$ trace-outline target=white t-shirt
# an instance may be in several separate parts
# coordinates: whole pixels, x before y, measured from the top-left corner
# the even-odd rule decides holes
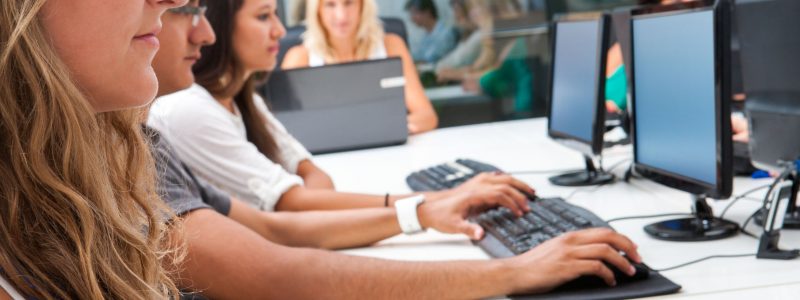
[[[266,119],[266,123],[277,144],[282,162],[278,165],[259,151],[255,145],[248,141],[244,124],[238,110],[234,115],[224,107],[204,88],[195,84],[191,88],[173,94],[158,98],[150,110],[148,125],[159,130],[164,137],[168,139],[184,163],[199,176],[227,192],[261,210],[273,211],[282,194],[294,186],[303,185],[303,180],[296,174],[298,165],[301,161],[310,159],[311,155],[285,128],[271,113],[261,97],[254,95],[255,106]]]
[[[482,50],[483,33],[479,30],[475,30],[466,40],[460,42],[452,51],[436,63],[436,70],[440,71],[444,69],[455,69],[470,66],[478,59]]]
[[[2,276],[0,276],[0,289],[2,289],[14,300],[24,300],[25,298],[17,291],[15,287]]]
[[[373,49],[368,58],[368,60],[372,60],[385,59],[388,57],[388,53],[386,47],[384,43],[378,43],[377,47]],[[306,47],[308,51],[309,55],[309,67],[318,67],[326,65],[326,63],[322,55]]]

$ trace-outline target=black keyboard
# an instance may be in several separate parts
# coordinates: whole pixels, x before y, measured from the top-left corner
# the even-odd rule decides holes
[[[454,162],[446,163],[435,166],[410,174],[405,180],[411,189],[418,192],[425,191],[434,191],[452,188],[483,172],[493,172],[501,170],[491,165],[468,159],[459,159]]]
[[[548,240],[567,232],[596,227],[610,227],[607,223],[594,214],[587,210],[567,203],[561,198],[537,198],[529,202],[531,211],[518,218],[508,209],[503,207],[487,211],[471,220],[479,224],[499,242],[503,245],[505,249],[497,249],[493,247],[485,250],[495,257],[507,257],[523,253]]]
[[[523,253],[536,246],[550,239],[566,232],[595,227],[609,227],[609,225],[593,213],[585,209],[566,203],[562,198],[537,198],[530,201],[531,211],[519,218],[513,215],[509,209],[503,207],[486,211],[471,220],[481,225],[491,237],[492,242],[479,244],[486,252],[495,257],[506,257]],[[441,164],[413,173],[407,177],[407,182],[413,191],[427,191],[448,189],[456,186],[483,172],[502,171],[495,166],[469,159],[459,159],[454,162]]]
[[[490,210],[470,219],[479,224],[486,230],[485,238],[474,242],[492,257],[500,258],[509,257],[523,253],[550,239],[571,231],[597,227],[609,227],[611,226],[589,210],[568,203],[560,198],[541,198],[537,197],[529,201],[531,211],[518,218],[512,214],[509,209],[502,207]],[[681,287],[642,264],[636,264],[638,275],[630,278],[618,278],[618,286],[610,289],[597,277],[585,276],[568,283],[545,295],[511,296],[516,299],[615,299],[653,296],[677,292]],[[454,162],[445,163],[412,173],[405,179],[411,189],[417,192],[442,190],[452,188],[483,172],[502,171],[495,166],[469,159],[459,159]]]

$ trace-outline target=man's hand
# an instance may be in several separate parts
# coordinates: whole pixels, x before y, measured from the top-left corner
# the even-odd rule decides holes
[[[462,184],[450,190],[451,194],[457,194],[475,192],[487,188],[498,185],[506,186],[512,188],[517,192],[531,197],[535,196],[535,190],[526,184],[509,175],[498,172],[492,173],[481,173]],[[524,201],[524,205],[527,205],[527,201]]]
[[[637,246],[626,237],[606,228],[599,228],[567,233],[546,242],[521,255],[506,259],[505,264],[509,269],[509,279],[515,282],[512,293],[543,293],[580,276],[587,275],[599,276],[610,286],[616,285],[613,272],[602,262],[606,262],[625,273],[633,275],[635,270],[629,260],[637,263],[641,263],[641,258],[637,251]],[[626,253],[628,260],[621,255],[620,251]]]
[[[521,216],[530,210],[527,197],[509,184],[497,183],[488,183],[492,180],[502,181],[508,178],[498,178],[506,175],[492,175],[488,174],[476,180],[471,187],[460,192],[456,192],[449,196],[436,201],[429,201],[421,205],[418,209],[418,215],[422,226],[426,228],[430,227],[445,233],[462,233],[473,239],[481,239],[485,232],[479,225],[468,221],[469,217],[485,210],[499,206],[508,207],[516,216]],[[490,180],[490,176],[496,178]]]

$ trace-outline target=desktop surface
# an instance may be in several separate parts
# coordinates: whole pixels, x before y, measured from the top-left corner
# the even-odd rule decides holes
[[[583,166],[582,155],[573,151],[568,151],[547,137],[547,124],[544,118],[447,128],[411,137],[407,145],[317,156],[314,161],[331,175],[340,190],[381,194],[388,192],[397,194],[410,192],[404,180],[410,172],[459,157],[468,157],[491,163],[509,172],[532,170],[559,170],[577,168]],[[795,299],[800,281],[800,260],[777,262],[746,257],[741,258],[715,259],[662,273],[683,287],[681,292],[663,298],[700,299],[750,299],[754,295],[769,295],[768,299]],[[647,180],[635,179],[630,184],[618,183],[612,185],[576,189],[552,185],[547,179],[548,174],[517,175],[518,177],[535,188],[540,195],[559,196],[572,203],[589,209],[604,219],[636,215],[691,212],[685,194]],[[639,247],[639,251],[649,266],[658,269],[672,266],[710,255],[756,253],[757,241],[742,234],[729,239],[699,243],[676,243],[657,240],[646,235],[642,227],[655,219],[644,219],[613,223],[615,229],[631,238]],[[348,254],[393,259],[419,261],[473,259],[489,259],[488,255],[464,236],[444,234],[430,230],[426,233],[412,236],[399,235],[368,247],[341,251]],[[760,202],[742,200],[726,214],[734,221],[742,222],[761,206]],[[611,166],[630,159],[633,153],[630,146],[606,149],[606,165]],[[736,178],[734,195],[770,183],[769,179]],[[788,248],[800,248],[800,232],[784,230],[781,242]],[[716,211],[721,211],[730,201],[710,202]],[[747,230],[758,233],[759,227],[751,226]],[[624,164],[613,171],[620,173],[624,168]],[[760,198],[764,193],[754,193],[753,197]]]

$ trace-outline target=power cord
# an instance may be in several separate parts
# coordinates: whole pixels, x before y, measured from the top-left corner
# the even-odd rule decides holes
[[[564,199],[565,201],[570,199],[574,196],[579,193],[589,193],[594,192],[607,185],[607,182],[606,184],[602,184],[589,188],[580,189],[576,189],[572,192],[566,197]]]
[[[768,184],[766,185],[760,186],[747,191],[734,198],[723,210],[720,214],[719,218],[722,219],[733,205],[735,204],[740,200],[747,198],[751,194],[759,191],[765,189],[769,188],[772,184]]]
[[[642,219],[657,218],[662,217],[683,216],[692,216],[692,214],[684,213],[667,213],[665,214],[648,215],[634,216],[622,217],[610,219],[605,221],[605,222],[610,223],[614,222],[627,220]]]
[[[767,204],[771,202],[768,197],[771,195],[777,185],[791,174],[790,170],[785,171],[772,183],[768,185],[769,188],[765,196],[761,208],[758,210],[766,210]],[[740,227],[740,232],[748,236],[758,239],[759,237],[755,234],[748,232],[746,229],[749,224],[749,222],[753,220],[757,213],[753,213],[748,217]]]
[[[550,170],[531,170],[519,171],[505,172],[506,174],[513,175],[527,175],[546,174],[561,173],[577,171],[577,169],[552,169]]]
[[[669,271],[677,269],[698,263],[708,260],[718,258],[737,258],[755,256],[757,255],[754,252],[749,254],[744,254],[722,255],[713,255],[694,260],[688,262],[673,266],[665,268],[657,269],[651,269],[652,271],[661,272]]]

